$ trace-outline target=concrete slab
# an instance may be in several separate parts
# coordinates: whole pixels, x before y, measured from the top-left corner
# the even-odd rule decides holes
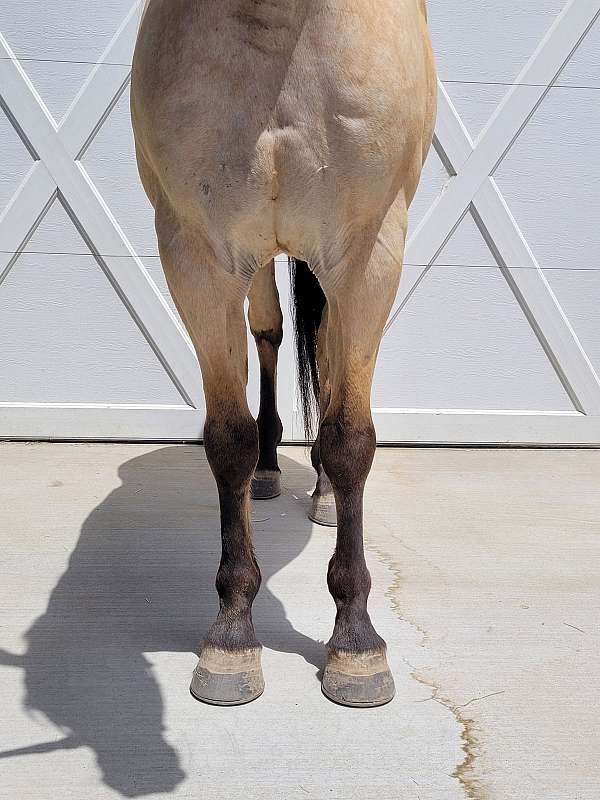
[[[320,694],[318,676],[335,612],[324,579],[336,532],[314,526],[306,518],[312,475],[304,449],[283,448],[284,491],[280,499],[254,503],[255,539],[264,581],[255,609],[256,628],[264,644],[265,695],[251,705],[233,709],[212,708],[195,702],[187,691],[196,647],[216,611],[214,580],[219,555],[217,498],[202,448],[169,446],[4,444],[0,446],[2,493],[1,671],[0,794],[30,800],[132,797],[292,800],[296,798],[450,800],[457,798],[596,800],[600,774],[597,763],[600,581],[600,452],[587,451],[380,450],[367,493],[368,560],[373,579],[371,614],[388,643],[399,694],[391,705],[359,712],[331,705]]]

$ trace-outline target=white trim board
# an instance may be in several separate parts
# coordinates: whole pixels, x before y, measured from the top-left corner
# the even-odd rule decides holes
[[[373,415],[379,444],[444,445],[527,445],[600,446],[600,417],[588,417],[578,412],[561,412],[425,409],[373,409]],[[204,421],[204,412],[186,406],[86,404],[20,404],[0,403],[0,440],[145,441],[201,441]],[[294,427],[294,438],[302,438]]]
[[[588,417],[578,412],[495,411],[432,409],[373,409],[373,415],[379,443],[412,444],[471,445],[585,445],[600,446],[600,417]]]
[[[22,404],[0,403],[0,439],[21,440],[133,441],[180,441],[184,440],[197,441],[201,440],[204,422],[204,411],[185,406],[151,405],[71,404],[42,404],[34,403]]]

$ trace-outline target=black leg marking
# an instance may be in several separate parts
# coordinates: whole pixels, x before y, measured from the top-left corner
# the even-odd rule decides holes
[[[247,411],[242,414],[239,409],[231,409],[217,419],[208,418],[204,434],[206,453],[218,487],[221,517],[222,555],[216,581],[220,604],[220,609],[216,620],[206,636],[199,662],[192,678],[191,692],[197,698],[216,705],[235,705],[249,702],[262,694],[264,683],[260,662],[261,647],[256,637],[252,619],[252,604],[260,586],[261,576],[254,554],[251,538],[249,493],[251,479],[258,457],[258,432],[256,424]]]
[[[367,707],[381,705],[390,701],[394,693],[394,683],[385,658],[386,644],[373,627],[367,609],[367,602],[371,586],[371,580],[364,556],[363,531],[363,497],[365,482],[371,468],[376,446],[375,433],[372,423],[359,425],[340,413],[337,417],[324,421],[321,427],[320,452],[323,466],[332,483],[337,508],[338,528],[336,547],[328,568],[328,586],[336,604],[337,613],[333,634],[328,644],[328,660],[323,679],[323,691],[330,699],[345,705]]]

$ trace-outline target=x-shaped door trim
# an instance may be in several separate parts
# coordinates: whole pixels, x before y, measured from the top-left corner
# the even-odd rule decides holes
[[[492,176],[600,14],[600,1],[570,0],[556,20],[475,142],[470,137],[442,84],[439,84],[439,108],[434,147],[452,178],[425,216],[407,244],[405,259],[407,263],[422,265],[426,268],[414,278],[403,282],[401,299],[391,316],[386,329],[388,331],[469,210],[576,409],[590,415],[600,415],[600,381],[499,190]]]
[[[81,164],[81,157],[129,84],[130,63],[143,1],[137,0],[60,125],[56,124],[5,40],[0,34],[0,48],[9,58],[0,62],[0,90],[2,105],[36,162],[0,218],[0,237],[4,249],[16,255],[0,256],[0,284],[22,251],[57,196],[187,403],[195,407],[202,404],[198,367],[191,343]],[[429,265],[414,281],[402,284],[403,299],[392,315],[386,330],[390,328],[410,296],[469,210],[576,408],[586,414],[600,414],[600,381],[491,176],[538,107],[564,67],[600,14],[600,3],[595,0],[570,0],[555,22],[474,144],[442,86],[435,148],[453,177],[415,231],[407,247],[406,262]],[[109,81],[105,73],[107,63],[111,63]]]
[[[198,363],[189,339],[79,160],[129,84],[131,70],[129,66],[134,46],[142,3],[137,1],[83,87],[61,124],[57,125],[6,41],[0,33],[0,51],[8,57],[0,62],[0,100],[10,120],[36,161],[0,219],[0,239],[3,249],[15,254],[0,262],[0,283],[4,280],[57,196],[128,310],[187,404],[195,408],[203,405]]]

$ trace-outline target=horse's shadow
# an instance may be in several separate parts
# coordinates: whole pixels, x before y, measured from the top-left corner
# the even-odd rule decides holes
[[[217,603],[214,581],[220,553],[217,493],[201,447],[165,447],[129,460],[118,469],[122,483],[87,516],[67,569],[53,589],[46,610],[26,632],[27,652],[22,656],[0,653],[0,663],[23,667],[27,709],[40,711],[66,733],[62,740],[2,753],[5,758],[84,746],[93,749],[105,783],[126,797],[172,791],[185,777],[176,752],[163,737],[163,700],[145,653],[155,651],[197,651],[200,640],[216,615]],[[280,601],[270,592],[266,584],[271,576],[299,555],[310,539],[311,522],[294,513],[293,535],[287,532],[289,513],[282,517],[281,510],[294,501],[289,493],[280,500],[256,504],[254,514],[264,582],[255,607],[255,624],[265,646],[299,654],[319,668],[323,660],[323,645],[294,630]],[[306,489],[312,477],[309,469],[281,456],[282,471]],[[266,629],[261,629],[261,618],[269,619]]]

